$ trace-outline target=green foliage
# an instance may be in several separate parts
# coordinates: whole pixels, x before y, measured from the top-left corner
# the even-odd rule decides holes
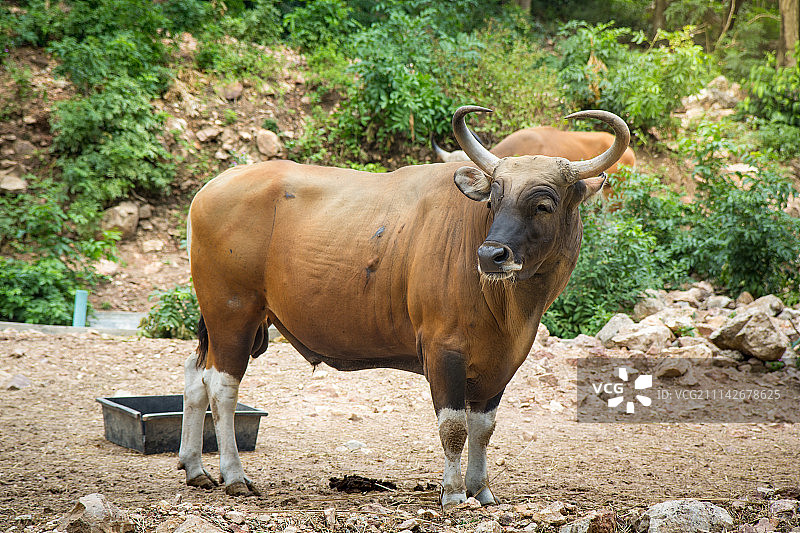
[[[82,99],[61,102],[55,106],[52,128],[56,135],[53,146],[54,151],[60,154],[58,162],[70,192],[79,196],[95,211],[135,190],[157,193],[163,192],[172,180],[173,166],[166,162],[170,156],[156,138],[163,128],[163,116],[154,114],[146,92],[131,79],[121,78],[108,82],[104,91]]]
[[[201,29],[206,23],[211,22],[216,13],[212,3],[201,0],[167,0],[161,4],[162,13],[167,21],[170,32],[174,34],[185,31],[188,32],[193,32]]]
[[[769,54],[765,60],[752,67],[746,86],[749,95],[741,105],[743,112],[756,116],[751,122],[758,138],[765,147],[775,152],[783,159],[789,159],[800,155],[800,147],[798,140],[800,133],[800,65],[777,68],[774,55]],[[795,48],[795,55],[800,54],[800,42]]]
[[[785,124],[800,128],[800,64],[789,67],[777,68],[774,55],[769,55],[766,61],[753,68],[746,86],[751,95],[742,103],[746,112],[762,118],[769,122]],[[795,48],[795,55],[800,54],[800,42]]]
[[[679,32],[660,32],[646,51],[636,51],[621,42],[624,38],[639,45],[647,40],[642,32],[634,32],[628,28],[615,28],[609,23],[592,26],[580,21],[573,21],[564,25],[558,34],[565,38],[557,44],[562,57],[558,70],[559,83],[563,84],[566,99],[572,108],[586,109],[591,108],[605,109],[621,116],[641,134],[652,127],[663,128],[670,125],[670,112],[679,106],[681,98],[701,89],[711,70],[706,56],[699,47],[692,42],[689,28]],[[667,41],[666,45],[654,45],[662,39]]]
[[[656,239],[634,220],[616,213],[595,210],[584,215],[584,234],[578,262],[566,288],[543,317],[543,322],[554,335],[564,338],[571,338],[580,333],[593,335],[615,314],[631,307],[643,290],[663,285],[655,253]]]
[[[149,94],[159,94],[165,91],[171,77],[170,70],[160,64],[165,61],[165,52],[160,43],[156,45],[150,40],[137,33],[124,31],[108,36],[88,36],[81,40],[71,37],[67,37],[52,44],[48,50],[59,56],[61,62],[56,69],[56,74],[67,75],[74,84],[87,96],[110,81],[122,76],[137,80],[138,84]]]
[[[259,80],[273,77],[279,69],[278,62],[274,57],[250,43],[232,39],[226,35],[218,25],[206,26],[206,32],[198,47],[195,58],[198,68],[207,72],[214,72],[227,79],[239,79],[246,78]]]
[[[800,221],[783,212],[789,199],[796,194],[790,181],[762,160],[757,153],[745,153],[732,141],[721,136],[719,124],[702,124],[698,130],[699,138],[697,142],[683,141],[682,146],[685,152],[694,159],[694,172],[699,179],[696,201],[693,205],[691,244],[693,251],[693,267],[699,274],[715,281],[735,294],[746,290],[756,297],[775,292],[790,301],[797,300],[800,289],[800,257],[797,252],[800,239]],[[720,153],[736,154],[754,170],[731,172],[724,169],[727,160]]]
[[[5,22],[0,22],[0,27],[8,25],[6,31],[9,35],[11,44],[16,45],[29,44],[35,46],[45,46],[50,40],[60,38],[63,34],[63,24],[65,15],[58,3],[44,0],[30,0],[22,13],[0,12],[0,17]]]
[[[514,29],[490,24],[480,42],[471,44],[474,53],[459,55],[450,53],[438,55],[439,67],[445,74],[440,78],[448,80],[446,88],[447,93],[457,105],[479,103],[493,109],[494,113],[483,118],[486,124],[482,131],[490,131],[497,140],[521,128],[552,123],[561,115],[558,105],[560,98],[557,88],[556,73],[549,60],[552,56],[539,47],[536,43],[521,37]],[[476,115],[471,121],[480,125],[481,118]],[[522,34],[529,33],[529,28],[523,28]]]
[[[268,45],[277,42],[282,34],[282,28],[279,9],[275,5],[275,0],[256,0],[244,6],[233,15],[221,18],[219,22],[219,26],[223,33],[240,41]]]
[[[312,51],[321,48],[331,47],[335,49],[340,47],[348,36],[360,29],[360,24],[352,18],[352,10],[344,0],[308,0],[305,6],[296,9],[284,17],[284,25],[288,32],[290,41],[303,50]]]
[[[0,321],[7,321],[64,325],[71,324],[75,290],[83,287],[84,283],[79,273],[72,270],[56,257],[47,257],[26,261],[0,256]]]
[[[146,316],[142,320],[140,325],[145,336],[155,338],[168,338],[191,339],[196,338],[196,330],[200,317],[199,307],[191,283],[184,285],[178,285],[174,289],[162,291],[156,290],[149,296],[150,301],[157,297],[157,301]]]

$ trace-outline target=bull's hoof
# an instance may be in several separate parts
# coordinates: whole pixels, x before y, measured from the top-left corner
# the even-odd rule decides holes
[[[238,496],[248,497],[249,496],[260,496],[261,494],[257,488],[251,481],[246,479],[245,481],[237,481],[225,486],[226,494],[237,497]]]
[[[208,490],[215,488],[218,484],[207,474],[209,473],[205,473],[188,480],[187,481],[187,485],[197,487]]]
[[[484,506],[489,505],[494,505],[498,503],[496,499],[491,491],[488,487],[485,487],[473,497],[477,500]]]
[[[442,507],[445,511],[453,508],[459,504],[465,502],[467,498],[465,493],[452,493],[450,494],[442,494],[441,499]]]

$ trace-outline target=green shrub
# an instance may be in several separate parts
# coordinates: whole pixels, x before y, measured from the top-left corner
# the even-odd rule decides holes
[[[563,26],[558,35],[565,37],[557,45],[562,57],[558,70],[559,82],[563,84],[566,99],[573,108],[595,108],[608,110],[621,116],[642,136],[650,127],[663,128],[670,125],[670,112],[679,106],[682,97],[695,93],[703,86],[711,71],[706,55],[691,39],[690,29],[678,32],[660,32],[646,51],[637,51],[620,42],[623,38],[639,45],[647,40],[642,32],[634,32],[627,28],[615,28],[609,23],[592,26],[580,21],[571,21]],[[669,43],[663,47],[654,44],[664,39]]]
[[[446,91],[456,105],[479,104],[493,109],[494,113],[489,116],[471,118],[472,124],[479,124],[484,121],[484,131],[489,131],[497,140],[519,129],[536,125],[549,125],[562,115],[559,104],[560,99],[556,73],[549,60],[552,56],[530,40],[521,37],[511,28],[490,24],[487,31],[477,34],[478,43],[470,42],[462,44],[468,52],[460,54],[447,53],[438,55],[439,67],[445,74],[440,78],[448,80]],[[456,39],[453,46],[463,46]]]
[[[185,31],[190,33],[201,29],[206,23],[211,22],[216,14],[213,4],[202,0],[167,0],[161,4],[162,13],[167,21],[170,32],[174,34]]]
[[[755,296],[776,293],[789,301],[797,301],[800,288],[800,255],[797,250],[800,239],[800,221],[784,212],[789,199],[797,194],[788,180],[755,153],[744,152],[734,141],[722,138],[719,124],[702,124],[698,129],[699,140],[683,140],[682,145],[684,152],[694,159],[694,173],[699,179],[692,218],[691,247],[694,252],[691,265],[699,274],[725,287],[734,295],[746,290]],[[729,160],[720,154],[737,155],[754,170],[731,172],[724,169]]]
[[[343,44],[347,36],[359,30],[361,26],[352,17],[352,10],[344,0],[309,0],[304,7],[299,7],[284,17],[284,26],[288,32],[290,41],[303,50],[310,51],[326,47],[338,48]]]
[[[237,79],[248,78],[258,80],[274,77],[279,70],[278,62],[273,56],[254,46],[250,43],[232,39],[224,34],[218,26],[207,26],[204,38],[200,40],[195,58],[198,68],[207,72],[217,73],[222,77],[228,79]]]
[[[178,285],[174,289],[162,291],[158,290],[153,292],[150,296],[150,300],[157,298],[157,301],[146,316],[142,320],[140,326],[145,336],[155,338],[168,338],[191,339],[196,338],[196,330],[200,317],[199,307],[191,283],[184,285]]]
[[[174,169],[168,162],[170,155],[157,140],[163,128],[163,116],[155,114],[147,95],[136,82],[126,77],[109,81],[103,92],[93,94],[85,98],[60,102],[55,106],[52,127],[55,134],[53,149],[59,156],[58,163],[71,193],[79,196],[87,208],[96,212],[103,207],[135,190],[151,193],[163,193],[172,180]]]
[[[109,36],[88,36],[80,41],[73,37],[67,37],[52,44],[48,49],[62,60],[55,70],[56,74],[67,75],[70,79],[85,95],[102,88],[106,83],[119,77],[127,77],[135,80],[147,94],[160,94],[165,91],[172,76],[170,70],[160,64],[165,61],[165,52],[163,46],[134,32],[119,32]]]
[[[0,256],[0,320],[5,321],[65,325],[71,324],[73,311],[74,294],[76,289],[82,288],[85,284],[79,275],[70,269],[56,257],[51,256],[27,261]]]
[[[652,235],[644,231],[641,225],[634,220],[620,214],[601,211],[594,208],[594,212],[587,213],[584,217],[584,234],[577,265],[564,292],[559,296],[541,320],[555,336],[569,339],[580,333],[594,335],[615,314],[631,308],[643,290],[653,288],[660,288],[663,284],[655,252],[656,240]]]

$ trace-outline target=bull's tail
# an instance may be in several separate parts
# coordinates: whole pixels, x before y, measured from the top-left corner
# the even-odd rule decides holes
[[[208,351],[209,343],[208,333],[204,319],[201,313],[198,325],[197,333],[198,341],[198,346],[196,350],[198,356],[196,360],[197,367],[200,368],[204,367]]]
[[[198,346],[196,350],[198,356],[196,359],[197,368],[201,368],[205,366],[209,345],[209,340],[208,331],[204,319],[201,313],[198,325],[197,333],[198,341]],[[269,343],[269,335],[268,330],[270,322],[266,321],[260,324],[253,342],[249,355],[255,358],[265,352]]]

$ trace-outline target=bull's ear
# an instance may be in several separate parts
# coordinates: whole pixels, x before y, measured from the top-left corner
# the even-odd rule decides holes
[[[484,172],[477,168],[465,166],[458,169],[454,174],[454,182],[461,192],[471,199],[484,202],[489,200],[491,189],[491,182],[488,176]]]
[[[584,179],[580,181],[586,186],[585,193],[583,199],[584,201],[587,200],[596,194],[601,191],[606,182],[606,177],[605,173],[601,173],[601,175],[596,177]]]

